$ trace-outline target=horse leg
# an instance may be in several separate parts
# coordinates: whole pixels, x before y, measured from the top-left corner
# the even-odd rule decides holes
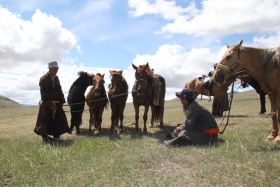
[[[101,107],[97,115],[97,122],[98,126],[97,124],[98,132],[101,133],[101,129],[102,117],[104,109],[104,107]]]
[[[262,90],[259,95],[260,95],[260,99],[261,109],[259,113],[260,114],[264,114],[266,112],[266,108],[265,103],[266,102],[265,99],[265,94]]]
[[[75,124],[76,128],[76,134],[80,134],[80,126],[82,122],[82,112],[77,112],[77,120]]]
[[[93,111],[92,110],[88,111],[90,112],[89,127],[89,132],[90,134],[92,130],[91,129],[93,121]]]
[[[143,132],[146,133],[147,133],[147,129],[146,124],[148,116],[149,105],[146,105],[144,111],[143,119],[144,121],[144,125]]]
[[[70,128],[71,134],[74,129],[74,112],[71,112],[71,123]]]
[[[125,102],[123,105],[122,103],[120,107],[119,108],[118,113],[120,124],[120,128],[119,126],[120,132],[123,132],[123,125],[124,113],[123,115],[125,107]]]
[[[152,128],[154,126],[155,116],[155,107],[153,103],[149,106],[151,106],[151,124],[148,126]]]
[[[111,104],[112,115],[111,113],[111,126],[110,131],[112,132],[114,130],[115,126],[116,110],[116,107],[114,106],[113,108]]]
[[[277,136],[274,140],[274,142],[280,142],[280,130],[279,132],[280,124],[280,115],[279,111],[280,113],[280,109],[278,106],[277,108],[277,112],[278,116],[277,114],[278,120],[277,119],[278,122],[276,130],[277,132],[278,130],[277,135]]]
[[[163,122],[164,108],[164,99],[162,103],[160,106],[160,128],[163,128],[164,126]]]
[[[276,105],[276,101],[275,97],[273,97],[269,96],[270,101],[271,105],[271,114],[272,122],[271,133],[267,138],[267,139],[272,140],[274,140],[278,134],[279,129],[278,128],[278,123],[276,115],[277,115]]]
[[[139,106],[135,106],[135,105],[134,103],[135,113],[135,133],[138,133],[139,131],[139,127],[138,123],[139,119]]]

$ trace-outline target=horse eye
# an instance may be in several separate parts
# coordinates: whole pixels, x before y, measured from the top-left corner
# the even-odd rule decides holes
[[[231,58],[231,55],[227,55],[226,58],[227,59]]]

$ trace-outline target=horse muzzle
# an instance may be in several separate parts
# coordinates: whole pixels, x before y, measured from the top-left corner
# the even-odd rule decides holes
[[[223,83],[225,80],[225,74],[222,72],[218,71],[214,74],[213,78],[214,82],[218,83],[219,84]]]
[[[139,96],[140,95],[144,95],[146,91],[145,89],[137,89],[137,95]]]

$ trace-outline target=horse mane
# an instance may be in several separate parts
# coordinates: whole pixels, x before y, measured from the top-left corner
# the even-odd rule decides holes
[[[279,68],[280,66],[280,47],[276,47],[278,48],[270,48],[266,49],[261,52],[262,60],[262,67],[265,73],[267,73],[271,72],[271,70],[275,68]]]
[[[80,71],[77,73],[79,77],[74,81],[69,90],[69,93],[74,87],[75,86],[76,86],[80,84],[79,81],[80,83],[81,77],[86,76],[88,76],[88,73],[83,71]]]
[[[100,77],[103,75],[100,73],[95,74]]]
[[[126,80],[121,74],[120,75],[118,71],[114,70],[112,70],[111,73],[110,77],[114,76],[115,75],[121,77],[122,85],[123,86],[125,91],[127,92],[128,90],[128,85]],[[109,85],[110,87],[110,84]]]

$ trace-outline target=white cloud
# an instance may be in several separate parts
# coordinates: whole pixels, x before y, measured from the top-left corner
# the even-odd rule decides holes
[[[188,52],[181,46],[177,45],[162,45],[154,55],[137,55],[133,62],[136,66],[145,64],[149,62],[151,68],[153,68],[155,73],[161,75],[165,78],[166,82],[166,86],[169,88],[175,88],[182,89],[188,81],[195,77],[201,76],[203,74],[207,75],[209,71],[212,71],[212,65],[220,60],[220,52],[216,54],[211,54],[210,49],[206,48],[195,48]],[[167,98],[174,98],[174,94],[169,95],[171,96],[167,96]],[[128,69],[132,69],[131,65]]]
[[[194,3],[191,3],[189,7],[185,8],[179,7],[181,6],[176,6],[176,2],[175,1],[155,0],[154,3],[149,2],[151,1],[145,0],[129,0],[128,3],[129,7],[132,9],[129,13],[134,16],[137,17],[142,16],[146,14],[157,14],[161,15],[164,19],[171,20],[173,20],[179,17],[180,15],[188,13],[190,15],[188,16],[193,16],[197,11],[195,7],[194,8]]]
[[[33,16],[31,21],[26,21],[22,19],[19,14],[15,14],[11,13],[8,9],[0,7],[0,57],[0,65],[2,68],[11,69],[17,68],[25,66],[31,66],[37,63],[42,64],[54,60],[60,61],[62,60],[61,56],[75,46],[77,41],[75,37],[69,30],[62,28],[62,24],[59,19],[41,12],[40,10],[36,10]]]
[[[165,19],[174,21],[162,27],[161,31],[159,33],[169,32],[170,33],[183,33],[193,35],[214,35],[223,34],[242,33],[275,31],[280,29],[280,2],[277,0],[237,0],[228,2],[224,0],[207,0],[202,1],[202,9],[198,10],[192,2],[188,7],[184,8],[177,6],[174,1],[155,0],[154,3],[146,0],[129,0],[129,5],[133,10],[130,12],[135,16],[142,16],[146,14],[159,14]]]
[[[259,37],[254,37],[254,46],[261,47],[279,47],[280,43],[280,31],[279,31],[274,35],[263,35]]]

